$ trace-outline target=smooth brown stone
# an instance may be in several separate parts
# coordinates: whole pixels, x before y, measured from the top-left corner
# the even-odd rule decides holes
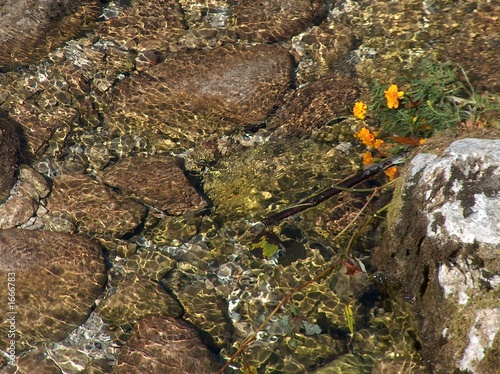
[[[145,207],[134,201],[121,196],[108,187],[83,174],[68,174],[55,178],[52,192],[47,202],[47,207],[52,215],[67,219],[77,226],[79,231],[87,233],[111,235],[115,237],[120,237],[133,231],[140,223],[146,212]]]
[[[257,3],[252,0],[243,0],[238,2],[233,11],[233,19],[229,21],[229,28],[235,30],[240,39],[255,42],[274,42],[288,39],[294,35],[298,34],[314,24],[318,24],[327,14],[323,1],[315,0],[273,0]]]
[[[141,374],[145,373],[154,374],[174,373],[179,374],[210,374],[218,372],[218,367],[213,356],[200,340],[196,331],[191,328],[183,321],[169,317],[157,316],[151,316],[141,320],[135,328],[127,346],[123,349],[113,370],[112,374]]]
[[[96,0],[18,0],[14,1],[2,0],[0,4],[0,70],[37,62],[47,56],[50,51],[88,30],[90,25],[96,20],[100,10],[100,2]]]
[[[169,214],[183,214],[190,210],[194,210],[202,208],[206,206],[205,202],[191,185],[179,166],[176,163],[174,158],[170,157],[153,156],[148,158],[142,157],[131,157],[120,160],[117,164],[110,167],[105,170],[103,180],[106,184],[120,189],[133,198],[143,202]]]
[[[0,276],[4,285],[0,290],[0,297],[5,310],[15,312],[16,342],[18,349],[25,348],[27,344],[34,344],[50,341],[59,341],[65,338],[68,333],[85,321],[97,297],[102,291],[107,279],[105,265],[101,247],[95,242],[82,236],[46,231],[33,231],[18,229],[0,230]],[[1,345],[5,347],[10,315],[3,313],[0,317]],[[12,292],[13,299],[8,299],[9,291]],[[7,301],[14,301],[8,305]]]
[[[11,188],[14,182],[18,159],[18,154],[20,146],[14,123],[8,119],[0,116],[0,204],[4,202],[9,196]]]
[[[292,64],[291,57],[285,49],[276,45],[260,45],[250,48],[246,48],[230,46],[189,52],[181,55],[175,55],[171,60],[155,65],[140,75],[125,79],[110,90],[107,98],[108,106],[103,108],[107,130],[113,134],[130,134],[146,136],[156,144],[165,144],[170,142],[176,145],[197,144],[209,135],[215,133],[219,134],[240,128],[244,125],[262,121],[281,100],[291,81]]]
[[[316,128],[326,125],[331,121],[339,118],[351,115],[353,105],[358,97],[359,93],[359,89],[356,83],[353,79],[335,74],[331,74],[312,83],[297,89],[287,104],[279,108],[273,120],[273,124],[283,128],[278,130],[277,134],[285,133],[295,135],[304,135]]]

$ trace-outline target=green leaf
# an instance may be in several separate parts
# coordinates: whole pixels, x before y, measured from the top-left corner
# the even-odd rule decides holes
[[[257,374],[257,368],[255,366],[249,365],[248,366],[244,366],[246,367],[244,368],[242,374]]]
[[[352,309],[353,308],[349,305],[345,305],[344,310],[345,308],[345,313],[347,321],[347,323],[350,333],[353,334],[354,332],[354,317]]]
[[[278,252],[279,248],[278,244],[273,244],[268,242],[266,236],[262,236],[261,240],[259,242],[255,243],[252,245],[252,249],[261,248],[263,252],[263,256],[267,258],[269,258],[273,256]]]

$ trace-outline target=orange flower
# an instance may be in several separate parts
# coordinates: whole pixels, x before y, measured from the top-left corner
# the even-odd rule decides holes
[[[427,139],[425,138],[421,139],[420,138],[419,143],[420,145],[424,145],[426,143]]]
[[[370,151],[368,151],[363,154],[363,165],[370,165],[374,163],[373,158],[373,157]]]
[[[384,171],[384,172],[388,177],[391,182],[396,176],[398,172],[398,170],[396,166],[394,166],[389,168],[385,170]]]
[[[369,147],[377,149],[384,143],[384,141],[380,139],[376,139],[376,133],[371,133],[370,130],[365,127],[364,127],[353,135],[362,141],[362,143]]]
[[[393,85],[388,86],[390,87],[385,91],[385,96],[387,100],[387,107],[390,109],[395,109],[399,107],[399,99],[403,97],[404,96],[404,92],[402,91],[398,91],[398,86],[393,84]]]
[[[367,110],[367,105],[362,101],[357,101],[354,106],[353,111],[354,116],[362,120],[365,119]]]

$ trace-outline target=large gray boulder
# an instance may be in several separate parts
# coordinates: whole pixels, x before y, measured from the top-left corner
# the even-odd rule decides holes
[[[396,195],[396,206],[389,217],[388,228],[381,247],[375,253],[374,260],[379,269],[398,284],[404,295],[414,301],[419,319],[419,331],[422,342],[422,354],[434,373],[449,373],[459,371],[484,374],[497,373],[500,366],[500,298],[500,140],[474,139],[461,139],[451,144],[444,152],[419,154],[410,162],[405,178]]]

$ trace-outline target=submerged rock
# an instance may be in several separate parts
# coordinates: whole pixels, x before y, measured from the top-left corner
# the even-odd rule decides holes
[[[15,2],[3,1],[1,5],[0,28],[0,70],[36,62],[44,58],[49,52],[67,41],[89,29],[89,25],[95,21],[100,11],[100,2],[96,0],[20,0]]]
[[[310,84],[304,86],[296,90],[289,101],[278,109],[273,120],[273,125],[283,127],[278,130],[274,136],[278,136],[283,133],[302,136],[308,134],[314,129],[324,126],[331,122],[347,116],[351,115],[353,104],[359,96],[359,88],[352,78],[344,77],[337,74],[330,74]]]
[[[43,231],[32,231],[17,229],[0,230],[0,274],[6,286],[0,290],[1,300],[9,300],[9,304],[4,303],[8,311],[15,312],[16,345],[18,349],[27,348],[26,344],[37,344],[42,342],[62,340],[72,330],[85,321],[98,295],[102,292],[106,279],[106,271],[102,250],[98,244],[84,237],[62,233]],[[3,336],[7,336],[11,315],[4,313],[0,318],[0,330]],[[6,339],[2,339],[0,343],[5,350]],[[8,298],[9,291],[14,293],[13,299]]]
[[[498,299],[500,277],[500,140],[474,139],[463,139],[454,142],[444,151],[437,154],[423,153],[416,156],[411,162],[397,198],[397,206],[392,209],[387,232],[374,256],[375,262],[382,271],[400,284],[404,294],[415,301],[419,320],[419,331],[422,342],[422,351],[425,361],[429,362],[433,372],[467,371],[473,373],[496,373],[500,365],[499,356],[495,353],[499,351],[500,313]]]
[[[171,373],[182,374],[214,374],[218,372],[218,366],[213,356],[201,342],[196,331],[189,327],[185,322],[170,317],[156,316],[151,316],[141,320],[135,328],[132,336],[120,355],[112,373],[117,374],[123,373],[134,374],[148,373],[153,374]]]
[[[205,202],[191,185],[181,169],[172,157],[164,157],[155,156],[147,158],[139,157],[131,157],[122,159],[116,164],[108,168],[104,172],[103,181],[109,185],[120,189],[134,198],[169,214],[177,215],[186,213],[187,211],[199,209],[206,206]]]
[[[0,116],[0,204],[4,202],[8,197],[15,178],[15,172],[17,168],[18,154],[20,147],[19,139],[13,123],[6,118]]]
[[[146,212],[145,207],[138,203],[123,197],[113,191],[108,187],[101,184],[84,174],[66,174],[54,179],[53,190],[47,202],[47,207],[53,216],[66,219],[73,223],[81,232],[99,234],[106,234],[116,237],[120,237],[133,231],[141,222]]]
[[[139,0],[133,2],[130,6],[113,15],[104,22],[99,24],[95,34],[107,41],[112,41],[120,44],[128,48],[132,48],[138,51],[148,51],[154,54],[153,50],[164,52],[168,50],[169,43],[174,36],[178,36],[179,32],[186,28],[179,2],[175,0],[161,0],[157,1],[143,0]]]
[[[314,23],[319,23],[326,15],[326,9],[322,1],[314,0],[294,0],[290,1],[282,0],[274,0],[262,2],[256,6],[255,2],[251,0],[244,0],[237,2],[233,9],[233,14],[228,23],[228,28],[234,30],[238,36],[238,39],[254,42],[274,42],[288,39],[293,36],[298,34]]]
[[[264,119],[283,96],[291,81],[292,62],[290,57],[284,48],[276,45],[260,45],[250,48],[241,48],[237,46],[222,47],[209,50],[191,51],[185,54],[173,56],[169,60],[152,67],[140,75],[125,79],[111,89],[108,98],[108,107],[104,107],[107,129],[113,134],[139,134],[146,137],[158,148],[170,149],[181,146],[191,145],[214,133],[221,134]]]

